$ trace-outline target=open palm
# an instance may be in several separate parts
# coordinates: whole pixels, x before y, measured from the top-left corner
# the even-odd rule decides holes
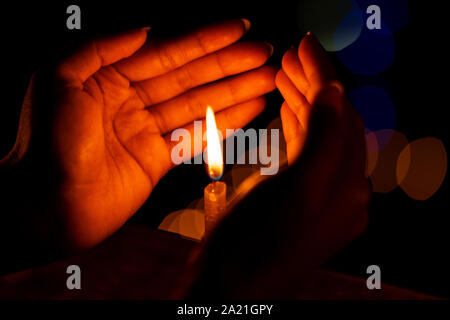
[[[69,246],[76,249],[89,247],[96,244],[118,229],[146,200],[157,183],[173,166],[170,155],[172,147],[171,132],[179,127],[193,130],[192,122],[205,116],[206,105],[211,105],[217,113],[217,121],[220,129],[242,127],[262,111],[265,105],[264,94],[274,89],[275,68],[262,66],[271,54],[272,47],[265,43],[234,43],[248,30],[249,24],[244,20],[234,20],[203,28],[177,39],[157,43],[146,41],[148,29],[133,30],[117,36],[94,40],[66,58],[53,69],[51,85],[47,85],[47,99],[38,88],[43,86],[43,80],[37,76],[31,82],[24,106],[37,115],[34,128],[47,127],[40,123],[50,121],[48,135],[31,133],[32,147],[40,150],[31,153],[42,162],[52,163],[47,167],[54,180],[53,197],[56,201],[56,220]]]

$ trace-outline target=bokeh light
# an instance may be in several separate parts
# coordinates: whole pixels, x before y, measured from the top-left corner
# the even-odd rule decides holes
[[[387,93],[384,90],[374,86],[365,86],[351,91],[348,95],[351,102],[363,119],[366,128],[371,131],[375,131],[385,129],[395,129],[396,115],[395,107]],[[389,141],[390,137],[384,133],[383,136],[379,136],[377,148],[383,148]]]
[[[336,51],[341,50],[355,41],[359,36],[363,27],[363,18],[359,9],[355,2],[351,0],[308,0],[304,1],[300,1],[297,10],[297,23],[303,35],[308,31],[312,31],[318,39],[326,51]]]
[[[381,15],[381,20],[387,27],[392,33],[407,25],[409,18],[409,9],[407,0],[355,0],[359,8],[365,13],[367,8],[371,5],[377,5],[380,7]]]
[[[170,232],[177,233],[178,233],[179,227],[179,217],[182,211],[182,210],[174,212],[173,212],[165,217],[163,221],[159,225],[158,229]]]
[[[381,24],[381,30],[371,30],[366,27],[363,27],[360,35],[356,41],[336,53],[340,60],[348,69],[354,73],[364,75],[376,75],[391,66],[394,59],[395,51],[395,42],[390,31],[382,19]]]
[[[361,33],[364,25],[363,17],[359,9],[355,9],[345,15],[337,27],[334,33],[333,45],[332,49],[327,50],[329,51],[339,51],[350,45],[357,40]]]
[[[378,150],[377,163],[371,173],[370,178],[372,185],[373,192],[386,193],[392,191],[398,186],[396,173],[397,169],[397,159],[404,148],[408,145],[408,141],[405,135],[391,129],[385,129],[372,132],[375,134],[375,135],[379,145],[381,140],[384,146]]]
[[[204,214],[202,211],[193,209],[185,209],[173,212],[166,216],[157,229],[179,234],[184,238],[196,240],[201,240],[204,234],[205,229]]]
[[[367,156],[366,161],[366,177],[369,177],[372,173],[375,168],[376,165],[378,160],[378,143],[377,138],[375,133],[367,129],[365,135],[366,141]]]
[[[426,200],[436,193],[440,187],[446,175],[447,169],[447,156],[444,144],[438,138],[428,137],[413,141],[406,146],[399,155],[397,162],[397,169],[396,174],[397,178],[397,182],[405,193],[412,198],[418,200]]]

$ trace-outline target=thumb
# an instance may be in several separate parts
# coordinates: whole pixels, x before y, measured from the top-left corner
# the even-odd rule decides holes
[[[77,85],[82,85],[88,78],[102,67],[109,65],[120,60],[128,57],[135,53],[146,41],[148,28],[141,28],[124,32],[117,35],[94,39],[71,54],[60,63],[56,69],[56,73],[59,78]]]

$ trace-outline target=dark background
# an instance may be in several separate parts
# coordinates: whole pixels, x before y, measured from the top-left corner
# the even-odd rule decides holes
[[[263,40],[272,43],[276,49],[269,63],[279,65],[283,52],[293,44],[298,44],[303,35],[296,24],[296,1],[214,1],[204,2],[184,1],[179,3],[168,0],[158,2],[153,1],[133,1],[114,2],[108,1],[62,1],[58,3],[13,1],[2,3],[1,28],[1,73],[2,85],[0,115],[0,158],[10,150],[14,142],[22,100],[31,74],[37,67],[57,54],[62,48],[97,34],[114,32],[136,27],[152,26],[151,36],[158,37],[170,36],[209,22],[231,18],[249,18],[253,26],[243,40]],[[450,226],[447,178],[438,192],[427,201],[414,201],[398,189],[386,194],[374,194],[370,210],[370,223],[367,233],[327,264],[332,269],[363,276],[368,265],[375,264],[382,268],[382,281],[432,294],[450,297],[449,254]],[[430,135],[441,139],[449,151],[447,122],[448,94],[447,52],[448,38],[444,10],[429,3],[409,2],[409,24],[395,33],[396,52],[393,65],[378,76],[366,77],[352,74],[332,55],[333,60],[347,89],[357,88],[366,84],[383,85],[395,105],[397,114],[396,129],[406,135],[410,141]],[[144,223],[156,227],[168,213],[183,208],[193,200],[201,197],[205,186],[209,180],[202,165],[178,167],[169,173],[158,185],[145,205],[131,220],[136,223]],[[278,115],[282,99],[278,92],[269,94],[267,109],[250,125],[263,128]],[[82,30],[66,30],[66,7],[71,4],[81,5]],[[8,208],[0,208],[1,214],[8,214]]]

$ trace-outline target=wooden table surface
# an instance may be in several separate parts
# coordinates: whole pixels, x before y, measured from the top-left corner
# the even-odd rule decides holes
[[[190,251],[197,243],[183,239],[176,235],[141,225],[128,224],[113,236],[95,248],[83,254],[35,268],[7,275],[0,277],[0,299],[169,299],[176,285]],[[381,290],[368,290],[364,279],[325,270],[319,270],[314,272],[299,292],[298,299],[433,299],[433,297],[416,292],[391,286],[383,283]],[[81,267],[81,290],[68,290],[66,286],[67,275],[66,270],[68,266],[73,264]]]

